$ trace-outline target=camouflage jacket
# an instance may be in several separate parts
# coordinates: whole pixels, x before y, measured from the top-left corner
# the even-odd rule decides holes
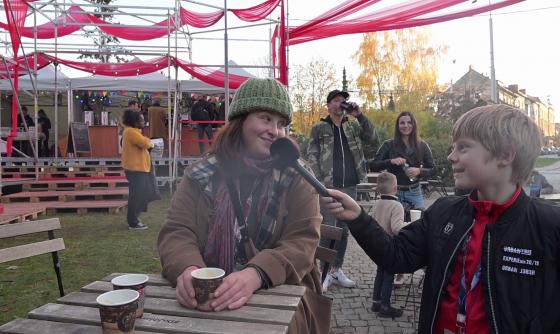
[[[320,119],[322,120],[313,126],[307,153],[308,162],[316,177],[327,187],[333,187],[333,152],[335,139],[332,122],[329,117]],[[366,116],[362,114],[354,120],[350,120],[345,116],[342,123],[342,129],[347,139],[349,147],[353,157],[359,182],[364,182],[366,178],[367,166],[363,148],[364,144],[374,144],[378,141],[375,129]]]

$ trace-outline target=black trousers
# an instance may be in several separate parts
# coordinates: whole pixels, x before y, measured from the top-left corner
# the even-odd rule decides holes
[[[129,183],[129,189],[127,213],[127,222],[129,226],[135,226],[139,222],[138,217],[141,212],[146,212],[148,203],[152,201],[161,199],[158,191],[154,173],[153,172],[125,171],[126,177]]]

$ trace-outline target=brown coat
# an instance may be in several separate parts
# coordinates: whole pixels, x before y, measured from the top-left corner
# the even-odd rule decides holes
[[[253,255],[249,262],[262,268],[271,280],[273,286],[284,284],[300,285],[308,287],[296,314],[295,320],[290,327],[290,333],[328,333],[330,325],[331,300],[321,295],[321,285],[314,254],[320,238],[320,224],[322,219],[319,210],[318,196],[311,187],[299,175],[281,199],[277,223],[277,229],[274,233],[269,247]],[[162,266],[162,274],[175,285],[178,277],[186,268],[193,265],[205,268],[202,254],[207,240],[208,222],[213,212],[213,202],[204,194],[200,185],[194,180],[184,177],[173,197],[165,224],[160,233],[158,240],[158,245]]]
[[[149,138],[163,138],[165,143],[168,137],[168,132],[166,124],[167,114],[167,109],[160,106],[153,106],[148,108],[149,126]]]

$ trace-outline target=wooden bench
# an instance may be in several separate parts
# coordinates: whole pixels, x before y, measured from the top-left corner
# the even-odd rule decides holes
[[[325,280],[326,276],[329,271],[331,262],[334,262],[337,256],[338,250],[335,248],[338,241],[342,240],[343,229],[341,228],[328,225],[324,224],[321,224],[320,234],[322,239],[325,239],[329,241],[329,247],[318,246],[315,253],[315,258],[321,261],[323,265],[321,276],[321,283]]]
[[[58,256],[58,251],[65,249],[63,238],[55,238],[54,231],[61,228],[60,222],[58,218],[52,218],[43,220],[4,225],[0,225],[0,239],[10,238],[43,232],[47,232],[48,240],[37,242],[19,245],[11,247],[0,249],[0,263],[2,263],[48,253],[51,253],[55,272],[57,277],[57,280],[60,296],[64,296],[60,267],[60,260]]]

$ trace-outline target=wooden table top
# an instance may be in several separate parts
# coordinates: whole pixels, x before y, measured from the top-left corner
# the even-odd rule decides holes
[[[156,333],[240,333],[277,334],[286,333],[305,291],[305,287],[299,286],[284,285],[265,290],[261,290],[254,294],[244,307],[239,309],[216,312],[203,312],[182,307],[175,299],[175,289],[160,274],[150,274],[146,294],[144,314],[142,318],[135,320],[135,334]],[[56,303],[49,303],[29,312],[27,319],[18,319],[0,326],[0,333],[9,333],[26,334],[30,333],[53,334],[80,333],[87,334],[102,334],[100,319],[96,301],[97,295],[113,289],[110,280],[122,273],[114,273],[98,281],[93,282],[85,286],[78,292],[73,292],[58,299]]]
[[[560,201],[560,194],[556,193],[558,194],[541,194],[541,196],[540,197],[544,199],[557,202],[558,201]]]

